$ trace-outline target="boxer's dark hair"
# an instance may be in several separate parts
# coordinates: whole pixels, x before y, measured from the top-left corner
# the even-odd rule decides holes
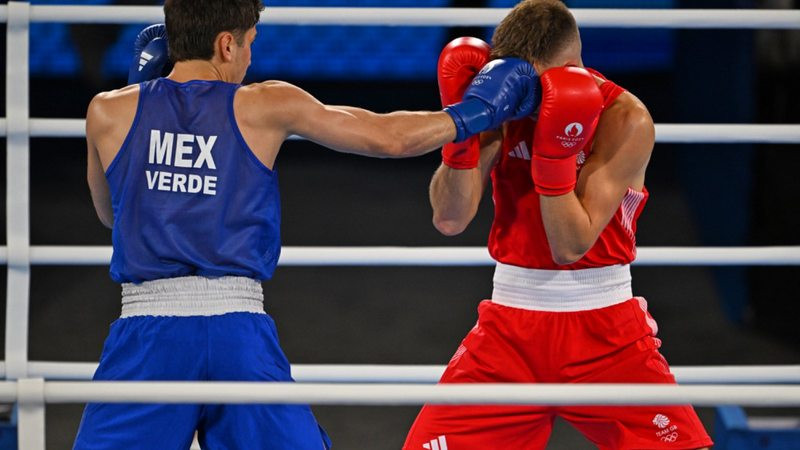
[[[214,42],[219,33],[226,31],[231,32],[235,37],[238,45],[244,45],[244,34],[257,23],[264,6],[261,0],[166,0],[164,4],[170,59],[174,62],[197,59],[210,60],[214,54]]]
[[[492,58],[516,57],[530,61],[534,60],[540,62],[547,63],[578,36],[578,30],[576,22],[566,5],[558,0],[523,0],[515,6],[501,22],[495,31],[492,40]]]

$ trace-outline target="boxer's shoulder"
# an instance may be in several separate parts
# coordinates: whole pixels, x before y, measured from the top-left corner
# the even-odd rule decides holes
[[[290,83],[277,80],[268,80],[262,82],[245,85],[239,88],[237,92],[237,96],[251,100],[257,100],[272,101],[284,99],[289,99],[305,93],[302,89]]]
[[[89,106],[89,112],[101,112],[112,113],[118,110],[123,110],[127,107],[136,106],[139,96],[139,85],[130,85],[122,88],[109,91],[100,92],[94,96]]]
[[[612,103],[605,108],[601,116],[601,125],[606,126],[613,124],[617,126],[630,131],[641,130],[647,130],[654,127],[653,120],[647,108],[642,101],[626,90],[618,96]]]
[[[132,119],[136,112],[139,96],[139,85],[130,85],[123,88],[109,91],[101,92],[94,96],[88,107],[87,114],[87,127],[106,127],[114,124],[126,122],[126,119]]]
[[[297,114],[307,109],[309,105],[321,106],[321,104],[308,93],[295,85],[283,81],[273,80],[246,85],[239,88],[234,99],[234,108],[236,112],[237,121],[261,125],[273,122],[284,122],[287,117],[303,118]]]

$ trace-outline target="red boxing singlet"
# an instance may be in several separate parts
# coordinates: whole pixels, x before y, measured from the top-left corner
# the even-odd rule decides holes
[[[556,264],[552,258],[541,215],[539,196],[535,191],[531,175],[531,149],[536,120],[530,116],[507,124],[499,161],[492,171],[493,195],[495,215],[489,238],[489,252],[494,259],[502,263],[527,268],[569,270],[592,268],[631,263],[636,257],[635,233],[637,220],[643,209],[648,197],[646,188],[639,192],[629,188],[618,209],[591,249],[577,263],[561,266]],[[593,74],[605,80],[600,89],[604,97],[604,108],[608,107],[625,90],[593,70],[587,69]],[[591,143],[577,157],[577,169],[579,173],[592,148]]]

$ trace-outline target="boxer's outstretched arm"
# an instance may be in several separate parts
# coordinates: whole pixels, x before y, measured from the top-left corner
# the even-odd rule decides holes
[[[473,219],[476,213],[484,190],[492,169],[497,162],[502,142],[502,132],[498,131],[484,132],[480,137],[480,155],[478,167],[470,169],[454,169],[442,163],[433,176],[430,186],[429,197],[433,212],[433,223],[436,229],[443,234],[449,236],[461,233]]]
[[[303,90],[288,83],[268,82],[260,86],[263,108],[271,108],[264,120],[285,131],[287,135],[294,134],[301,136],[337,151],[377,157],[404,157],[420,155],[431,151],[454,139],[456,135],[456,126],[446,112],[417,112],[399,111],[386,114],[379,114],[358,108],[325,105]]]
[[[358,121],[377,129],[387,125],[390,129],[384,129],[380,139],[396,141],[394,143],[384,142],[384,147],[388,146],[388,154],[376,154],[368,149],[367,152],[355,151],[344,148],[329,147],[339,151],[361,154],[367,156],[405,157],[420,155],[441,147],[443,137],[448,143],[452,140],[449,132],[452,121],[449,116],[441,112],[415,111],[397,111],[384,114],[380,114],[360,108],[342,105],[323,105],[326,109],[334,112],[338,111],[354,118]],[[429,120],[434,120],[434,123],[424,124]],[[441,120],[442,113],[444,118],[449,120]]]
[[[646,108],[635,97],[626,93],[601,116],[594,142],[592,153],[581,170],[575,190],[559,196],[540,196],[542,218],[554,261],[558,264],[569,264],[578,260],[592,247],[602,231],[616,212],[629,187],[640,189],[644,181],[644,173],[653,149],[655,134],[653,122]]]

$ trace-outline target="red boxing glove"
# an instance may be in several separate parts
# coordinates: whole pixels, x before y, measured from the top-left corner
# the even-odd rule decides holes
[[[472,37],[461,37],[450,42],[442,51],[439,58],[437,70],[437,75],[442,106],[447,106],[461,101],[465,91],[481,68],[489,61],[490,47],[487,43],[480,39]],[[477,167],[480,154],[480,147],[479,136],[476,135],[460,143],[450,143],[443,145],[442,156],[444,164],[455,169],[469,169]]]
[[[532,175],[536,192],[543,195],[555,196],[570,192],[575,188],[577,177],[577,155],[586,145],[593,135],[603,108],[604,98],[593,76],[586,69],[575,67],[556,67],[541,73],[542,99],[539,116],[535,129],[532,148]]]

